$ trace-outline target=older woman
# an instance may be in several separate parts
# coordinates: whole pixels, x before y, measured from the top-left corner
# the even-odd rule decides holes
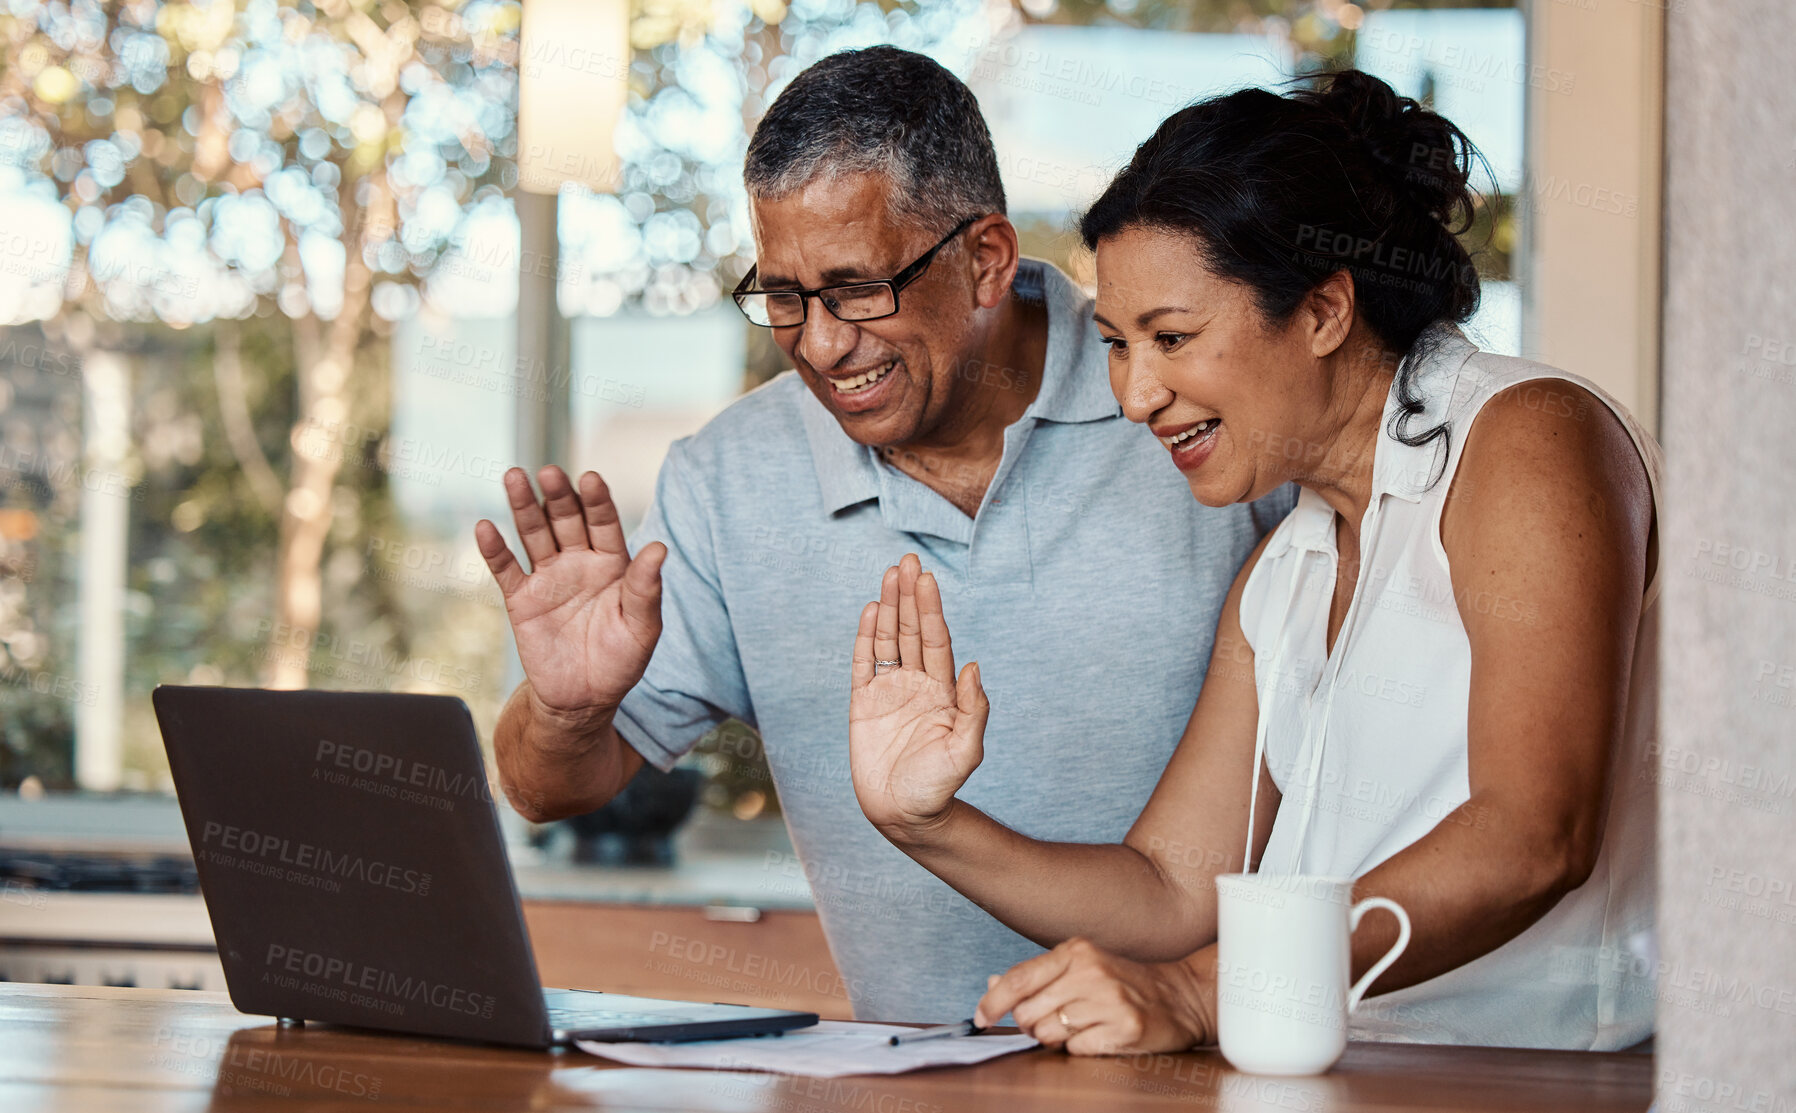
[[[1302,489],[1296,509],[1241,568],[1217,628],[1215,653],[1181,742],[1147,807],[1121,845],[1054,844],[1028,837],[1034,816],[982,812],[979,767],[987,708],[976,663],[956,673],[939,590],[912,556],[885,574],[880,601],[863,610],[855,645],[850,740],[854,784],[865,815],[895,844],[1015,930],[1052,950],[993,978],[977,1019],[1006,1015],[1043,1042],[1087,1054],[1176,1049],[1216,1039],[1216,874],[1241,870],[1353,877],[1356,896],[1389,896],[1409,910],[1414,938],[1353,1021],[1356,1037],[1592,1049],[1627,1047],[1651,1033],[1652,992],[1618,975],[1650,941],[1653,913],[1651,786],[1643,755],[1652,730],[1658,448],[1625,410],[1590,383],[1548,366],[1479,352],[1456,328],[1478,305],[1478,279],[1454,232],[1471,214],[1471,146],[1454,125],[1365,74],[1344,72],[1316,92],[1242,91],[1182,109],[1158,128],[1082,221],[1083,240],[1097,252],[1097,322],[1110,348],[1110,384],[1129,418],[1148,426],[1205,505],[1251,501],[1294,479]],[[1392,946],[1396,925],[1375,915],[1352,938],[1355,977]],[[1141,638],[1192,638],[1188,616],[1169,612]],[[1089,662],[1129,684],[1127,659]],[[1093,592],[1133,592],[1092,569]],[[1128,738],[1092,737],[1092,747],[1127,748]]]

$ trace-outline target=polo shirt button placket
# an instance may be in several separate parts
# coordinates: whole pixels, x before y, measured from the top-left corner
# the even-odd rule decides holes
[[[1007,503],[1000,497],[993,497],[977,519],[967,555],[969,583],[974,590],[988,589],[1027,588],[1032,584],[1032,564],[1024,503]]]

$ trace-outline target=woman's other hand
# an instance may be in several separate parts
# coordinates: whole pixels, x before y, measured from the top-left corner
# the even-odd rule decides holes
[[[849,733],[851,774],[858,801],[870,821],[895,844],[925,836],[947,819],[957,791],[983,759],[983,733],[989,709],[975,662],[957,673],[938,586],[914,554],[907,554],[882,580],[880,600],[863,608],[853,651]]]
[[[1081,1055],[1116,1055],[1180,1051],[1216,1041],[1215,947],[1208,947],[1177,963],[1142,963],[1122,958],[1082,938],[1074,938],[993,978],[974,1015],[975,1024],[990,1025],[1009,1012],[1021,1030],[1045,1045]]]

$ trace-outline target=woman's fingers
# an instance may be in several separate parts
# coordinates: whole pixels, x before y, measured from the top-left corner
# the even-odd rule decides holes
[[[965,725],[958,729],[965,729],[971,738],[982,740],[990,709],[989,701],[983,690],[978,662],[970,662],[962,671],[956,682],[956,706]]]
[[[924,573],[918,578],[916,597],[921,632],[922,666],[930,676],[944,684],[953,684],[955,680],[955,665],[950,633],[946,623],[939,586],[932,573]]]
[[[899,659],[898,632],[898,582],[899,572],[896,567],[889,567],[882,578],[874,641],[875,661],[893,661]]]
[[[1117,1026],[1105,1020],[1084,1026],[1076,1017],[1068,1017],[1076,1022],[1072,1034],[1064,1040],[1064,1049],[1071,1055],[1090,1056],[1113,1055],[1126,1052],[1128,1048]]]
[[[590,548],[587,527],[581,501],[565,472],[559,466],[549,465],[540,469],[537,478],[542,491],[549,524],[558,548],[563,551]]]
[[[1089,1022],[1083,1016],[1096,1010],[1077,990],[1069,977],[1062,975],[1012,1007],[1011,1014],[1018,1028],[1048,1047],[1060,1046]]]
[[[554,557],[558,551],[556,540],[524,469],[513,467],[504,474],[503,483],[519,537],[533,571]]]
[[[903,668],[920,671],[924,670],[924,662],[918,601],[918,579],[921,572],[920,561],[915,555],[907,553],[899,563],[898,631],[899,658]]]
[[[1041,1043],[1050,1047],[1064,1047],[1071,1051],[1071,1043],[1076,1037],[1088,1035],[1095,1029],[1101,1029],[1104,1025],[1098,1021],[1085,1019],[1093,1010],[1091,1003],[1082,998],[1070,997],[1057,1001],[1055,1008],[1036,1023],[1031,1034]]]
[[[880,609],[879,602],[868,602],[861,612],[853,647],[851,673],[853,689],[860,689],[869,684],[875,675],[875,635]]]
[[[478,548],[501,590],[504,597],[508,598],[526,582],[527,577],[494,523],[483,518],[475,525],[475,536]]]
[[[1049,985],[1061,976],[1071,963],[1063,945],[1011,967],[987,992],[976,1007],[975,1020],[979,1026],[988,1026]]]

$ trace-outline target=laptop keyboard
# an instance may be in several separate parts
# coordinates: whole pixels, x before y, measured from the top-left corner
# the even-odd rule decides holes
[[[631,1010],[627,1011],[579,1008],[549,1008],[548,1014],[551,1025],[554,1029],[571,1031],[623,1027],[639,1027],[651,1025],[689,1023],[693,1019],[689,1016],[647,1013]]]
[[[569,1031],[630,1028],[712,1021],[729,1011],[715,1006],[576,990],[545,989],[544,998],[550,1023],[554,1029]]]

